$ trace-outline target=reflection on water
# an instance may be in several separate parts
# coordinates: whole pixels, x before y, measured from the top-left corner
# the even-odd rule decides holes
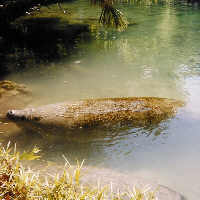
[[[55,135],[49,134],[41,135],[34,132],[19,131],[19,133],[12,135],[6,139],[4,138],[5,145],[9,140],[17,142],[19,148],[22,149],[33,148],[35,144],[39,145],[42,150],[44,159],[50,160],[63,163],[63,160],[61,156],[64,152],[68,155],[67,157],[73,164],[77,159],[80,160],[86,159],[88,165],[93,164],[101,163],[103,159],[111,156],[116,153],[119,155],[116,151],[119,143],[121,147],[119,149],[121,153],[127,155],[136,149],[140,146],[141,148],[149,143],[150,139],[152,144],[160,143],[164,143],[165,139],[167,136],[166,132],[168,124],[165,121],[158,126],[136,128],[130,127],[124,127],[120,129],[115,128],[111,129],[104,130],[100,129],[92,129],[87,131],[79,130],[74,130],[73,135],[72,133],[66,134],[55,133]],[[124,145],[127,147],[122,151]],[[110,152],[115,151],[112,153]]]
[[[25,83],[35,91],[36,99],[30,106],[59,102],[71,99],[106,97],[137,96],[156,96],[186,100],[186,106],[178,113],[176,117],[163,122],[153,127],[129,128],[125,130],[103,131],[96,130],[71,136],[60,136],[56,137],[48,135],[42,137],[34,133],[21,133],[5,138],[16,142],[20,148],[29,148],[36,143],[43,149],[43,159],[59,162],[63,162],[61,155],[65,154],[72,163],[76,160],[86,159],[86,164],[106,167],[130,174],[153,179],[178,191],[190,199],[195,200],[199,198],[200,184],[199,168],[200,164],[199,154],[200,150],[199,139],[200,101],[199,97],[200,91],[199,87],[200,81],[200,40],[199,36],[200,28],[200,13],[198,9],[184,4],[155,4],[147,5],[123,3],[120,7],[127,15],[133,24],[124,32],[120,33],[110,30],[99,29],[95,26],[91,26],[91,39],[78,41],[76,45],[77,51],[68,60],[64,59],[60,65],[52,63],[42,67],[38,66],[37,71],[33,68],[18,74],[12,74],[6,78]],[[83,0],[72,3],[66,4],[66,7],[71,7],[77,14],[76,18],[96,18],[96,9],[91,10]]]

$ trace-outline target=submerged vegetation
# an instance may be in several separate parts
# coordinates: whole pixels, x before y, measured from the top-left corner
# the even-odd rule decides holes
[[[132,190],[128,190],[128,192],[114,192],[108,187],[104,186],[92,187],[86,184],[82,184],[80,179],[81,175],[81,170],[83,162],[81,164],[77,163],[77,165],[73,170],[67,159],[62,175],[57,174],[56,176],[45,177],[35,172],[29,168],[27,170],[22,164],[22,160],[33,160],[41,157],[38,154],[40,150],[36,147],[30,152],[26,152],[20,153],[16,151],[16,145],[14,149],[10,148],[10,143],[8,143],[7,147],[0,146],[0,199],[9,200],[68,200],[76,200],[82,200],[86,199],[101,200],[105,199],[114,200],[130,199],[131,200],[152,200],[156,199],[154,192],[150,192],[149,189],[142,191],[134,187]]]
[[[71,14],[70,10],[63,8],[61,4],[67,1],[65,0],[61,2],[56,0],[49,0],[45,1],[41,0],[10,0],[12,1],[4,0],[0,0],[0,56],[1,63],[0,64],[0,69],[1,77],[13,71],[20,71],[26,68],[33,68],[39,64],[44,65],[51,62],[57,62],[61,59],[68,57],[72,54],[76,44],[76,41],[82,39],[87,40],[90,36],[90,32],[88,22],[69,21]],[[98,5],[102,10],[101,15],[97,14],[96,23],[98,23],[98,16],[100,23],[107,27],[113,27],[121,31],[127,27],[127,22],[120,11],[115,6],[116,2],[113,0],[100,0],[101,3],[91,0],[92,5]],[[58,6],[52,11],[51,4]]]
[[[114,27],[120,31],[125,30],[127,27],[128,23],[121,12],[113,6],[118,2],[115,0],[91,0],[92,4],[97,5],[99,5],[102,9],[102,11],[99,19],[99,23],[103,24],[104,26],[113,27]]]
[[[33,12],[38,11],[40,11],[41,6],[47,6],[50,4],[56,3],[58,4],[58,8],[57,12],[61,11],[66,17],[67,18],[68,11],[62,8],[60,1],[51,0],[45,1],[39,0],[35,1],[31,0],[27,1],[22,0],[8,1],[4,0],[6,1],[0,1],[0,18],[4,20],[1,20],[1,27],[4,26],[8,26],[10,22],[12,22],[21,16],[25,15],[29,15]],[[95,1],[97,0],[91,0],[91,4],[100,6],[102,9],[101,15],[99,21],[101,23],[104,25],[114,27],[119,30],[124,30],[127,26],[127,22],[124,18],[122,13],[114,6],[117,2],[118,1],[112,0],[101,0]]]

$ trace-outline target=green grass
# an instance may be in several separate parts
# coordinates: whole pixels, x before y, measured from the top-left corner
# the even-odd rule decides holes
[[[30,152],[26,152],[20,153],[16,151],[16,147],[11,148],[9,143],[6,147],[0,146],[0,199],[3,200],[91,200],[107,200],[105,199],[118,200],[126,199],[135,200],[155,200],[155,194],[147,190],[143,191],[133,187],[133,189],[123,193],[115,193],[111,191],[108,186],[100,187],[101,186],[91,187],[81,184],[80,178],[81,174],[81,170],[83,163],[77,163],[76,167],[72,169],[71,165],[67,161],[62,174],[58,174],[55,176],[49,175],[49,177],[45,177],[37,173],[30,169],[26,169],[22,164],[22,160],[33,160],[39,158],[39,149],[35,148]]]

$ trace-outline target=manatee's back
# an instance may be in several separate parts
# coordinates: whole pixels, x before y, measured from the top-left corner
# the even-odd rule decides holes
[[[117,123],[124,124],[132,124],[136,126],[144,125],[150,123],[157,123],[167,118],[172,117],[176,113],[177,107],[183,106],[183,102],[175,100],[165,98],[145,97],[132,97],[127,98],[112,98],[96,99],[81,101],[82,102],[68,107],[67,111],[65,112],[64,117],[69,119],[71,127],[86,127],[105,126],[109,126]]]

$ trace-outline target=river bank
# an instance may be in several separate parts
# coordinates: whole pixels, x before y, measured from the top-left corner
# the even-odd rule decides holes
[[[118,200],[123,199],[152,200],[156,199],[165,200],[183,200],[184,198],[177,193],[165,187],[151,183],[151,186],[147,186],[144,180],[136,178],[134,180],[134,187],[131,182],[124,183],[120,182],[120,190],[119,187],[119,179],[116,183],[116,174],[112,172],[115,178],[115,182],[113,182],[113,178],[102,170],[104,178],[101,175],[101,181],[105,181],[100,183],[100,176],[97,172],[87,168],[87,172],[89,170],[89,177],[88,174],[83,182],[81,179],[82,174],[83,162],[73,167],[69,164],[67,160],[62,173],[55,173],[55,167],[51,168],[43,166],[43,172],[37,172],[29,168],[25,168],[22,164],[22,160],[34,160],[40,158],[38,154],[40,150],[36,146],[32,151],[20,153],[16,151],[16,145],[13,151],[9,142],[6,147],[0,146],[0,163],[1,169],[0,180],[1,184],[0,186],[1,196],[6,199],[12,199],[10,198],[28,200],[35,199],[53,199],[57,200],[62,199],[99,199],[97,200],[107,199],[111,200],[118,199]],[[117,174],[120,179],[124,179],[122,174]],[[45,176],[44,169],[47,171]],[[51,171],[51,175],[47,174]]]

